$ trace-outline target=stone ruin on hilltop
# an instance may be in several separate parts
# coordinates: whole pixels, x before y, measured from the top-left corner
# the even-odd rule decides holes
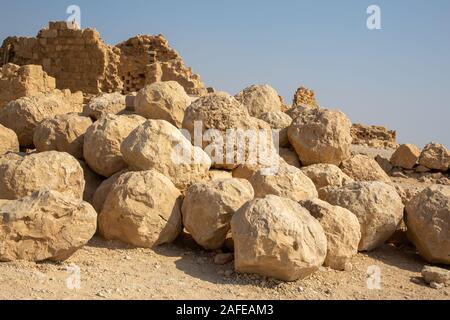
[[[183,86],[188,94],[201,95],[207,91],[199,76],[193,73],[191,68],[186,67],[180,55],[170,47],[167,41],[162,35],[152,36],[136,36],[116,46],[110,46],[105,44],[96,29],[89,29],[69,28],[66,22],[50,22],[49,27],[41,30],[35,38],[21,37],[7,37],[0,48],[0,66],[11,63],[21,66],[26,65],[41,65],[46,73],[56,79],[56,88],[61,89],[69,89],[73,92],[78,91],[91,94],[120,91],[127,93],[140,90],[144,85],[158,81],[164,81],[175,80]]]

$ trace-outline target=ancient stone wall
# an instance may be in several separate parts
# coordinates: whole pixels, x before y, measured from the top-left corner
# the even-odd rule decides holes
[[[396,148],[398,145],[396,141],[396,131],[388,129],[382,126],[367,126],[360,124],[354,124],[351,129],[351,133],[353,138],[353,144],[366,145],[372,147],[392,148]]]
[[[60,89],[68,88],[72,91],[82,91],[87,93],[110,92],[121,88],[121,82],[117,75],[117,67],[119,60],[119,54],[118,50],[104,44],[98,32],[92,29],[69,29],[66,22],[50,22],[49,27],[40,31],[36,38],[12,37],[5,39],[0,54],[4,58],[3,62],[11,62],[19,65],[32,64],[42,65],[43,69],[50,75],[56,78],[56,86]]]
[[[96,94],[102,92],[122,91],[126,93],[137,91],[149,82],[177,80],[186,90],[190,94],[198,95],[206,93],[206,89],[197,74],[193,73],[191,69],[185,66],[183,61],[177,52],[170,47],[166,39],[162,36],[136,36],[114,47],[105,44],[96,30],[92,29],[81,30],[75,26],[69,28],[66,22],[50,22],[49,27],[40,31],[36,38],[16,37],[7,38],[0,49],[0,66],[9,62],[19,65],[27,65],[32,64],[41,65],[49,75],[56,78],[56,86],[60,89],[68,88],[72,91],[82,91],[88,94]]]
[[[17,65],[8,63],[0,67],[0,109],[9,102],[25,96],[31,96],[40,93],[50,92],[54,90],[56,86],[54,78],[49,76],[45,73],[40,65],[27,65],[21,67]]]
[[[121,60],[119,70],[120,76],[124,84],[124,94],[140,90],[146,84],[150,84],[159,81],[177,81],[183,86],[188,94],[199,95],[205,94],[206,90],[198,75],[193,73],[191,68],[186,67],[180,55],[173,49],[169,45],[167,40],[161,35],[153,36],[146,35],[142,36],[137,36],[117,45],[121,52]]]

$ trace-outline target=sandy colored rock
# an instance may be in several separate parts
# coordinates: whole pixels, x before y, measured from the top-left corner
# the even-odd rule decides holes
[[[178,188],[183,189],[193,183],[198,182],[206,178],[211,165],[211,161],[207,154],[199,147],[194,147],[183,135],[178,129],[165,120],[147,120],[144,124],[135,129],[123,142],[121,146],[121,150],[125,161],[129,164],[132,169],[141,170],[149,170],[154,169],[170,178]]]
[[[53,118],[49,118],[42,121],[36,128],[34,132],[33,141],[37,152],[54,151],[66,152],[78,159],[83,159],[83,151],[84,137],[87,130],[92,124],[92,120],[90,118],[81,116],[78,114],[72,113],[68,114],[58,115]]]
[[[96,173],[90,169],[86,162],[80,160],[78,161],[83,171],[85,183],[85,186],[83,194],[83,200],[91,204],[92,206],[93,202],[93,197],[96,191],[103,182],[104,178]]]
[[[146,119],[165,120],[177,127],[181,128],[184,117],[185,110],[189,106],[191,102],[183,87],[178,82],[172,81],[168,81],[166,82],[156,82],[146,86],[138,92],[135,101],[135,109],[136,113],[146,118]]]
[[[232,170],[241,164],[250,165],[256,165],[263,162],[265,158],[271,157],[276,158],[276,149],[273,145],[272,135],[272,131],[269,125],[262,120],[251,117],[244,106],[234,98],[225,92],[216,92],[205,95],[196,100],[187,108],[183,122],[183,128],[189,131],[192,143],[197,146],[202,146],[205,151],[210,157],[214,168]],[[202,137],[198,136],[202,133]],[[226,145],[230,145],[228,149]]]
[[[407,233],[409,238],[414,244],[423,258],[432,263],[437,263],[450,264],[450,186],[434,185],[425,189],[414,197],[406,206],[406,222],[408,229]]]
[[[182,208],[183,224],[186,229],[192,236],[197,243],[206,249],[212,250],[219,249],[223,246],[227,235],[230,230],[230,222],[232,217],[238,209],[248,201],[252,200],[254,196],[254,192],[252,186],[247,180],[231,178],[216,180],[206,183],[200,183],[192,185],[187,191],[185,197]]]
[[[226,179],[233,178],[232,173],[233,172],[223,170],[219,170],[211,169],[213,170],[209,170],[208,174],[209,176],[207,180],[211,181],[213,180],[222,179]]]
[[[346,209],[338,206],[334,206],[324,201],[317,199],[300,201],[300,204],[308,210],[312,216],[318,220],[323,228],[327,239],[327,255],[324,264],[336,270],[344,270],[347,264],[351,262],[352,257],[356,255],[358,251],[358,246],[361,239],[360,225],[358,219],[353,213]]]
[[[258,170],[249,180],[253,187],[255,192],[255,197],[262,198],[269,194],[271,194],[290,199],[297,202],[303,200],[317,198],[318,194],[315,186],[312,180],[305,175],[300,169],[289,165],[281,161],[278,171],[274,174],[266,174],[263,170]]]
[[[126,110],[126,96],[125,96],[118,92],[112,93],[102,93],[92,98],[89,102],[84,108],[83,115],[93,118],[95,121],[109,114],[120,114]]]
[[[431,143],[426,145],[422,151],[419,158],[419,164],[428,168],[438,170],[445,171],[449,169],[450,163],[450,153],[448,149],[444,145],[437,143]]]
[[[115,173],[120,171],[127,167],[127,165],[122,156],[120,149],[121,144],[126,137],[137,127],[145,122],[144,118],[137,115],[113,115],[109,114],[94,123],[87,131],[85,135],[83,152],[85,160],[93,171],[105,177],[109,177]]]
[[[12,130],[0,124],[0,156],[9,152],[19,152],[19,143],[18,138],[15,132]]]
[[[391,181],[389,177],[386,173],[374,159],[362,154],[358,154],[351,157],[343,161],[340,167],[342,171],[356,181],[380,181],[386,183],[390,183]]]
[[[0,109],[11,101],[18,99],[22,97],[31,96],[41,93],[49,92],[53,91],[56,87],[55,79],[49,76],[43,71],[42,66],[36,65],[30,65],[20,66],[10,63],[0,66]]]
[[[393,166],[388,158],[384,157],[380,155],[376,155],[374,159],[376,159],[375,160],[383,170],[385,173],[389,175],[392,171],[393,170]]]
[[[289,141],[296,151],[303,165],[308,165],[321,163],[325,163],[339,165],[344,160],[350,157],[350,151],[352,139],[350,133],[351,123],[347,117],[341,112],[318,108],[312,108],[307,110],[295,119],[288,130]]]
[[[34,193],[30,196],[19,199],[0,203],[0,261],[13,261],[17,260],[38,261],[48,260],[59,261],[66,260],[76,251],[87,243],[95,234],[97,222],[97,215],[94,209],[88,203],[54,191],[47,190]]]
[[[278,93],[270,85],[264,84],[266,85],[253,85],[244,89],[244,90],[238,93],[235,97],[238,101],[242,103],[248,111],[251,116],[258,118],[264,113],[268,112],[279,111],[281,110],[282,102],[279,97]]]
[[[315,185],[317,190],[324,187],[329,186],[341,186],[354,180],[344,173],[343,173],[341,169],[335,165],[329,164],[316,164],[300,168],[302,172],[312,180]]]
[[[413,169],[418,161],[421,152],[419,148],[415,145],[411,144],[401,144],[396,150],[392,156],[390,161],[393,166],[400,167],[406,169]]]
[[[431,283],[446,284],[450,285],[450,270],[432,266],[426,266],[422,269],[421,274],[422,276],[427,283]]]
[[[0,110],[0,123],[14,131],[17,135],[21,146],[25,147],[29,147],[33,146],[33,139],[34,131],[41,121],[47,118],[52,118],[57,115],[75,112],[80,112],[81,106],[77,104],[72,104],[66,99],[64,94],[54,94],[25,97],[12,101]]]
[[[150,247],[171,242],[176,239],[182,230],[181,212],[182,196],[180,192],[171,182],[168,178],[154,170],[149,171],[131,172],[122,174],[110,190],[98,219],[100,235],[109,240],[117,240],[140,247]]]
[[[35,192],[46,189],[50,190],[54,190],[77,199],[82,199],[85,186],[85,182],[82,169],[79,163],[75,158],[68,154],[54,151],[29,154],[18,154],[10,153],[0,158],[0,198],[13,200],[28,196]]]
[[[319,222],[311,216],[307,210],[292,200],[272,195],[263,198],[259,198],[249,202],[236,212],[231,221],[231,227],[235,248],[235,268],[237,272],[246,273],[255,273],[287,281],[293,281],[306,277],[316,271],[324,262],[327,252],[327,242],[325,234]]]
[[[309,89],[302,86],[297,89],[294,95],[293,104],[294,108],[296,106],[304,105],[309,106],[316,107],[317,105],[316,99],[314,91]]]
[[[296,152],[290,149],[286,148],[279,148],[279,154],[282,159],[287,163],[295,167],[300,168],[301,166],[300,161]]]
[[[288,136],[287,134],[288,128],[292,122],[292,118],[284,112],[280,111],[272,111],[261,114],[259,118],[269,124],[272,129],[279,130],[278,135],[279,140],[278,146],[285,146],[289,144]]]
[[[403,217],[404,206],[400,197],[397,193],[394,187],[381,182],[353,182],[340,187],[332,186],[320,189],[319,194],[321,199],[330,203],[330,204],[340,206],[349,210],[356,215],[361,226],[361,241],[358,248],[359,251],[370,251],[377,248],[390,238],[397,228]]]
[[[114,185],[121,175],[127,172],[127,170],[123,170],[114,174],[110,177],[103,181],[101,183],[97,188],[94,193],[92,197],[92,204],[96,212],[101,213],[105,201],[113,185]]]

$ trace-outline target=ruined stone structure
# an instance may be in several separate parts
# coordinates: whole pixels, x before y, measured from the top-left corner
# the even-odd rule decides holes
[[[388,129],[382,126],[368,126],[360,124],[353,124],[351,131],[352,136],[354,144],[365,145],[372,147],[396,148],[398,145],[396,141],[396,131]]]
[[[317,104],[314,91],[306,88],[305,87],[301,87],[299,88],[298,88],[294,95],[293,106],[305,105],[312,106],[317,106]]]
[[[121,91],[127,93],[140,90],[146,83],[174,80],[179,82],[189,94],[199,95],[204,94],[206,90],[198,75],[194,74],[190,68],[186,67],[178,53],[169,47],[167,40],[162,36],[139,36],[131,38],[115,47],[106,45],[96,30],[92,29],[80,29],[75,25],[68,26],[67,22],[50,22],[49,27],[40,31],[36,38],[16,37],[8,37],[0,48],[0,66],[10,62],[19,65],[41,65],[46,73],[56,79],[56,87],[60,89],[68,88],[72,91],[82,91],[88,94]]]
[[[41,66],[35,65],[20,66],[9,63],[0,68],[0,109],[7,103],[11,101],[22,97],[36,95],[34,94],[50,92],[54,90],[56,86],[54,78],[47,75],[43,70]]]
[[[167,40],[161,35],[154,36],[144,35],[139,35],[117,45],[121,52],[121,57],[119,71],[120,76],[124,84],[124,93],[134,92],[140,90],[145,84],[149,84],[160,81],[176,81],[182,85],[188,94],[199,95],[204,95],[207,91],[200,79],[198,75],[193,73],[191,68],[186,67],[180,55],[170,47]]]

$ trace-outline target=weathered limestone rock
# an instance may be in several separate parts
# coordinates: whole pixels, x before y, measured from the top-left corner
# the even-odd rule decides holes
[[[390,183],[391,181],[389,177],[386,173],[374,159],[362,154],[358,154],[351,157],[343,161],[340,167],[343,172],[352,178],[356,181],[379,181],[387,183]]]
[[[388,158],[386,158],[380,155],[376,155],[375,160],[384,171],[385,173],[389,175],[392,171],[393,170],[393,166]]]
[[[36,153],[26,155],[10,153],[0,158],[0,198],[13,200],[28,196],[37,191],[46,189],[50,190],[54,190],[77,199],[82,199],[85,186],[85,182],[82,168],[76,159],[69,154],[53,151],[48,152]]]
[[[94,209],[88,203],[57,192],[47,190],[34,193],[30,196],[16,200],[12,200],[0,203],[0,261],[13,261],[17,260],[40,261],[46,260],[61,261],[68,259],[76,251],[87,243],[95,234],[97,222],[97,215]]]
[[[321,199],[326,201],[333,205],[341,206],[349,210],[357,216],[361,226],[361,241],[358,246],[359,251],[370,251],[378,247],[391,237],[396,230],[403,217],[404,206],[400,197],[397,193],[394,187],[381,182],[353,182],[340,187],[330,186],[319,190],[319,195]]]
[[[148,119],[165,120],[177,127],[181,128],[186,108],[190,105],[191,102],[189,97],[181,85],[174,81],[169,81],[167,82],[157,82],[146,86],[138,92],[135,102],[135,109],[136,113]]]
[[[280,111],[271,111],[273,112],[268,112],[261,114],[260,119],[264,121],[269,124],[272,129],[279,130],[278,136],[279,138],[279,146],[285,146],[289,144],[288,136],[287,134],[288,128],[292,122],[292,118],[284,112]]]
[[[113,115],[109,114],[94,123],[87,131],[85,135],[83,151],[84,157],[91,169],[102,176],[109,177],[115,173],[127,167],[127,165],[123,158],[120,148],[121,144],[125,138],[127,138],[134,129],[145,122],[145,119],[137,115]]]
[[[18,138],[15,132],[12,130],[0,124],[0,156],[9,152],[19,152],[19,143]]]
[[[192,236],[197,243],[206,249],[212,250],[219,249],[223,246],[230,228],[230,222],[232,217],[239,208],[248,201],[252,200],[254,196],[254,192],[252,186],[247,180],[231,178],[216,180],[206,183],[200,183],[192,185],[187,191],[182,208],[183,224],[186,229]]]
[[[87,130],[92,124],[92,120],[90,118],[81,116],[77,114],[72,113],[68,114],[58,115],[53,118],[49,118],[42,121],[36,128],[34,132],[33,141],[37,152],[49,151],[56,150],[54,151],[66,152],[78,159],[83,159],[83,151],[84,137]]]
[[[307,210],[294,201],[272,195],[269,195],[263,199],[259,198],[249,202],[236,212],[231,221],[231,228],[233,236],[235,249],[235,267],[237,272],[248,273],[255,273],[287,281],[294,281],[300,278],[304,278],[316,271],[324,262],[327,252],[327,242],[325,234],[319,222],[311,216]]]
[[[287,163],[292,166],[299,168],[301,168],[300,160],[299,160],[298,156],[295,151],[292,150],[287,148],[279,148],[279,154],[282,159]]]
[[[90,117],[95,120],[97,120],[109,114],[120,114],[126,110],[126,97],[120,93],[115,92],[113,93],[103,93],[96,96],[92,98],[89,102],[84,108],[83,115]]]
[[[446,284],[450,285],[450,270],[432,266],[426,266],[422,269],[421,274],[422,276],[426,282],[432,284],[430,283]]]
[[[359,145],[363,145],[376,148],[392,148],[397,149],[398,145],[396,141],[396,131],[388,129],[382,126],[368,126],[360,124],[353,124],[351,129],[351,133],[353,140],[353,144]]]
[[[12,101],[0,110],[0,123],[14,131],[17,135],[21,146],[25,147],[29,147],[33,146],[33,138],[34,132],[39,123],[47,118],[52,118],[57,115],[75,112],[81,112],[81,105],[77,103],[70,101],[71,92],[67,92],[54,93],[47,95],[41,95],[25,97]]]
[[[104,203],[113,185],[114,185],[121,175],[127,172],[127,170],[123,170],[113,174],[113,175],[102,182],[95,191],[92,197],[92,202],[91,202],[96,212],[101,213],[102,209],[103,209]]]
[[[55,79],[49,76],[43,71],[42,66],[36,65],[26,65],[21,67],[10,63],[0,66],[0,109],[4,107],[9,102],[23,97],[35,95],[39,93],[51,92],[56,88]]]
[[[205,180],[211,181],[219,179],[228,179],[233,178],[231,171],[219,170],[212,169],[211,171],[210,169],[208,173],[209,177]]]
[[[317,190],[327,186],[342,186],[347,183],[354,182],[354,180],[344,173],[336,165],[328,164],[316,164],[301,168],[302,172],[312,180],[315,185]]]
[[[428,168],[437,170],[446,171],[450,166],[450,152],[446,147],[441,144],[437,143],[431,143],[426,145],[421,154],[420,153],[419,164]]]
[[[353,213],[346,209],[338,206],[334,206],[328,203],[318,199],[300,201],[300,204],[308,210],[312,216],[318,220],[323,228],[327,239],[327,255],[324,264],[336,270],[344,270],[347,264],[351,262],[352,257],[356,255],[358,251],[358,246],[361,239],[360,225],[358,219]]]
[[[205,179],[211,166],[211,161],[207,154],[199,147],[194,147],[183,135],[176,127],[164,120],[147,120],[144,124],[135,129],[131,133],[123,142],[121,146],[121,150],[124,160],[129,164],[132,169],[141,170],[149,170],[154,169],[170,178],[175,185],[180,189],[184,189],[191,184]]]
[[[250,165],[257,165],[264,162],[266,158],[272,158],[277,159],[276,149],[273,144],[272,135],[272,131],[269,125],[262,120],[251,117],[244,106],[234,98],[228,94],[223,92],[217,92],[208,94],[196,100],[187,108],[183,122],[183,128],[188,130],[192,141],[196,146],[201,144],[206,153],[209,155],[215,168],[232,170],[241,164]],[[197,136],[202,133],[201,137]]]
[[[303,200],[317,198],[318,194],[315,186],[311,179],[306,176],[300,169],[281,162],[278,171],[274,174],[266,174],[263,170],[258,170],[249,180],[252,185],[255,192],[255,197],[262,198],[269,194],[271,194],[290,199],[297,202]]]
[[[412,144],[401,144],[397,149],[391,157],[390,161],[393,166],[400,167],[406,169],[413,169],[418,161],[421,152],[419,148]]]
[[[239,102],[241,102],[248,111],[251,116],[258,118],[264,113],[268,112],[279,111],[281,110],[282,102],[277,92],[271,86],[267,85],[253,85],[249,87],[238,93],[235,97]]]
[[[352,139],[350,133],[351,123],[347,117],[340,111],[333,111],[325,109],[315,108],[307,110],[301,115],[294,120],[288,131],[289,140],[299,156],[300,160],[303,165],[308,165],[320,163],[326,163],[338,165],[344,160],[350,157],[350,151]]]
[[[103,177],[97,174],[89,168],[89,167],[86,162],[80,160],[78,161],[83,171],[85,183],[85,186],[83,194],[83,200],[91,204],[92,206],[93,202],[93,197],[96,191],[102,183],[104,179],[103,178]]]
[[[314,91],[306,88],[305,87],[302,87],[298,88],[294,95],[293,106],[294,107],[302,105],[315,107],[318,105],[317,104]]]
[[[109,192],[98,220],[100,235],[109,240],[119,240],[140,247],[151,247],[170,242],[176,239],[182,230],[181,213],[182,196],[180,192],[171,182],[168,178],[154,170],[149,171],[129,172],[121,175]]]
[[[407,233],[409,238],[414,244],[423,258],[432,263],[439,263],[450,264],[450,186],[445,186],[434,185],[425,189],[414,197],[406,206],[406,222],[408,229]]]

